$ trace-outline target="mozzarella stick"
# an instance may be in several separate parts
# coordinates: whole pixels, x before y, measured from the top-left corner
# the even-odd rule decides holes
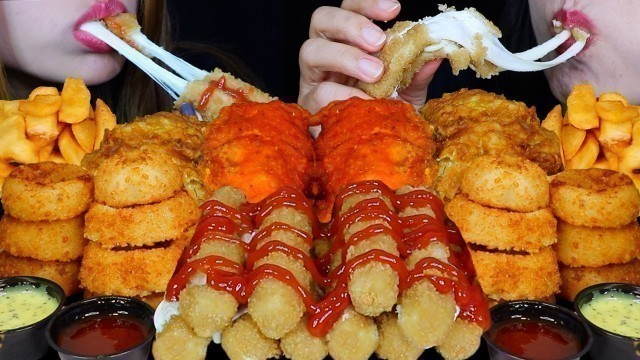
[[[399,275],[390,265],[376,261],[371,262],[355,267],[349,279],[348,286],[349,294],[355,310],[364,315],[375,317],[386,311],[390,311],[396,303],[399,291]],[[376,225],[391,228],[386,220],[377,219],[354,222],[347,225],[343,235],[347,245],[345,261],[348,261],[371,250],[380,250],[398,257],[399,253],[396,242],[393,237],[385,233],[379,233],[372,236],[368,232]],[[358,194],[347,197],[343,203],[341,215],[353,211],[364,213],[370,210],[361,205],[372,199],[381,199],[380,208],[388,210],[390,214],[395,215],[395,211],[389,198],[380,195],[380,193],[375,193]]]
[[[280,339],[280,346],[285,356],[292,360],[323,360],[328,354],[328,347],[325,339],[321,337],[316,337],[310,334],[307,327],[308,318],[303,317],[297,325],[288,333]]]
[[[244,314],[223,331],[221,341],[221,345],[229,359],[234,360],[243,360],[247,359],[258,360],[273,358],[277,358],[281,356],[281,351],[276,340],[271,339],[264,336],[249,314]],[[188,357],[183,358],[188,360]]]
[[[351,307],[344,311],[341,317],[334,325],[327,335],[327,343],[330,356],[335,360],[366,360],[373,354],[378,345],[379,339],[377,327],[373,319],[369,317],[362,315]]]
[[[252,241],[256,243],[257,252],[261,252],[269,248],[279,248],[285,250],[269,252],[259,257],[253,265],[253,269],[259,269],[269,266],[275,266],[278,272],[291,274],[300,286],[310,294],[312,287],[312,276],[305,266],[304,261],[287,253],[285,248],[275,242],[280,242],[291,249],[296,250],[308,257],[310,250],[310,243],[298,234],[312,234],[312,220],[302,211],[293,207],[282,205],[265,217]],[[280,339],[293,329],[300,321],[306,310],[305,300],[298,289],[275,277],[266,276],[258,282],[248,300],[248,309],[249,313],[264,335],[273,339]],[[287,224],[291,229],[275,231],[261,238],[261,231],[275,224]],[[265,207],[271,206],[266,202]]]
[[[179,316],[173,316],[165,325],[162,331],[158,332],[152,347],[152,351],[154,359],[161,360],[180,360],[185,359],[204,360],[206,356],[207,347],[211,339],[201,337],[195,334],[189,325]]]
[[[398,324],[397,314],[391,312],[385,313],[376,318],[380,340],[376,352],[378,358],[392,360],[413,360],[418,359],[423,352],[423,348],[415,344],[407,339]]]

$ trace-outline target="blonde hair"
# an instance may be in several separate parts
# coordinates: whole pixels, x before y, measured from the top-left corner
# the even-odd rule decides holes
[[[114,111],[120,121],[127,121],[144,114],[148,114],[171,107],[171,99],[146,75],[132,64],[126,63],[120,74],[109,82],[91,88],[92,97],[103,99]],[[166,48],[171,49],[169,23],[165,0],[141,0],[137,16],[142,27],[142,31],[154,42]],[[9,84],[1,60],[0,62],[0,99],[8,99],[12,97]]]

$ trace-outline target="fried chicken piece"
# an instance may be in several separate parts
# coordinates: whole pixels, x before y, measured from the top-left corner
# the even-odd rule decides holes
[[[435,136],[438,143],[437,156],[439,171],[435,183],[435,188],[446,201],[452,199],[459,190],[462,175],[470,161],[482,155],[492,155],[509,154],[524,157],[540,166],[548,175],[558,173],[562,168],[559,139],[550,131],[541,127],[534,108],[528,108],[524,103],[508,100],[503,96],[479,90],[463,89],[453,93],[446,94],[441,98],[429,100],[420,111],[421,115],[434,126]]]
[[[267,103],[239,103],[224,108],[216,121],[209,124],[206,129],[203,159],[199,167],[206,187],[211,191],[226,185],[235,186],[244,192],[249,202],[258,202],[279,188],[290,187],[302,192],[306,192],[313,163],[312,139],[307,130],[310,113],[295,104],[286,104],[279,101],[274,101]]]
[[[322,125],[322,131],[314,144],[318,160],[318,173],[323,174],[319,181],[318,197],[319,219],[324,222],[328,221],[335,197],[343,186],[363,180],[381,180],[393,190],[405,185],[431,185],[435,177],[436,165],[433,155],[435,147],[430,126],[419,117],[412,106],[400,101],[384,99],[368,100],[353,98],[348,100],[334,102],[312,117],[312,125]]]

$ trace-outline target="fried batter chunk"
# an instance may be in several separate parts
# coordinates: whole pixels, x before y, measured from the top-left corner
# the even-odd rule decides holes
[[[503,96],[477,89],[471,90],[463,89],[453,93],[446,94],[441,98],[429,100],[420,111],[421,115],[434,126],[435,137],[438,144],[437,155],[439,169],[435,184],[435,188],[446,201],[452,199],[459,190],[462,174],[471,160],[483,155],[492,155],[509,154],[524,157],[540,166],[549,175],[559,172],[562,168],[559,139],[550,131],[541,127],[534,108],[527,107],[524,103],[508,100]]]
[[[401,101],[384,99],[370,100],[352,98],[345,101],[336,101],[324,108],[312,118],[312,125],[322,125],[322,132],[314,143],[318,164],[319,183],[318,196],[319,219],[324,222],[330,220],[333,203],[336,195],[344,185],[366,180],[381,180],[393,190],[405,185],[419,186],[423,185],[432,186],[437,167],[434,157],[435,147],[430,126],[418,116],[412,106]]]
[[[208,190],[213,191],[223,186],[233,186],[242,190],[250,203],[258,202],[278,189],[284,187],[290,187],[302,192],[307,192],[314,157],[311,137],[308,132],[310,113],[295,104],[286,104],[278,100],[267,103],[239,103],[228,106],[222,109],[218,118],[207,126],[204,137],[203,159],[199,167],[204,183]]]

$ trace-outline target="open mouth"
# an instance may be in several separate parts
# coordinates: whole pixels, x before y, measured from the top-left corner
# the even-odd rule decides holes
[[[587,49],[589,46],[594,33],[593,31],[594,27],[590,19],[582,12],[574,10],[566,10],[562,9],[554,14],[554,20],[559,21],[562,28],[567,29],[579,28],[592,35],[587,41],[583,51]],[[575,39],[571,37],[557,48],[556,52],[560,54],[566,51],[569,47],[575,43]]]
[[[75,23],[73,29],[73,34],[76,40],[92,51],[95,52],[103,53],[112,51],[111,47],[101,40],[87,32],[79,29],[81,25],[87,22],[103,19],[107,17],[116,15],[128,11],[120,1],[114,0],[109,0],[104,2],[95,2]]]

